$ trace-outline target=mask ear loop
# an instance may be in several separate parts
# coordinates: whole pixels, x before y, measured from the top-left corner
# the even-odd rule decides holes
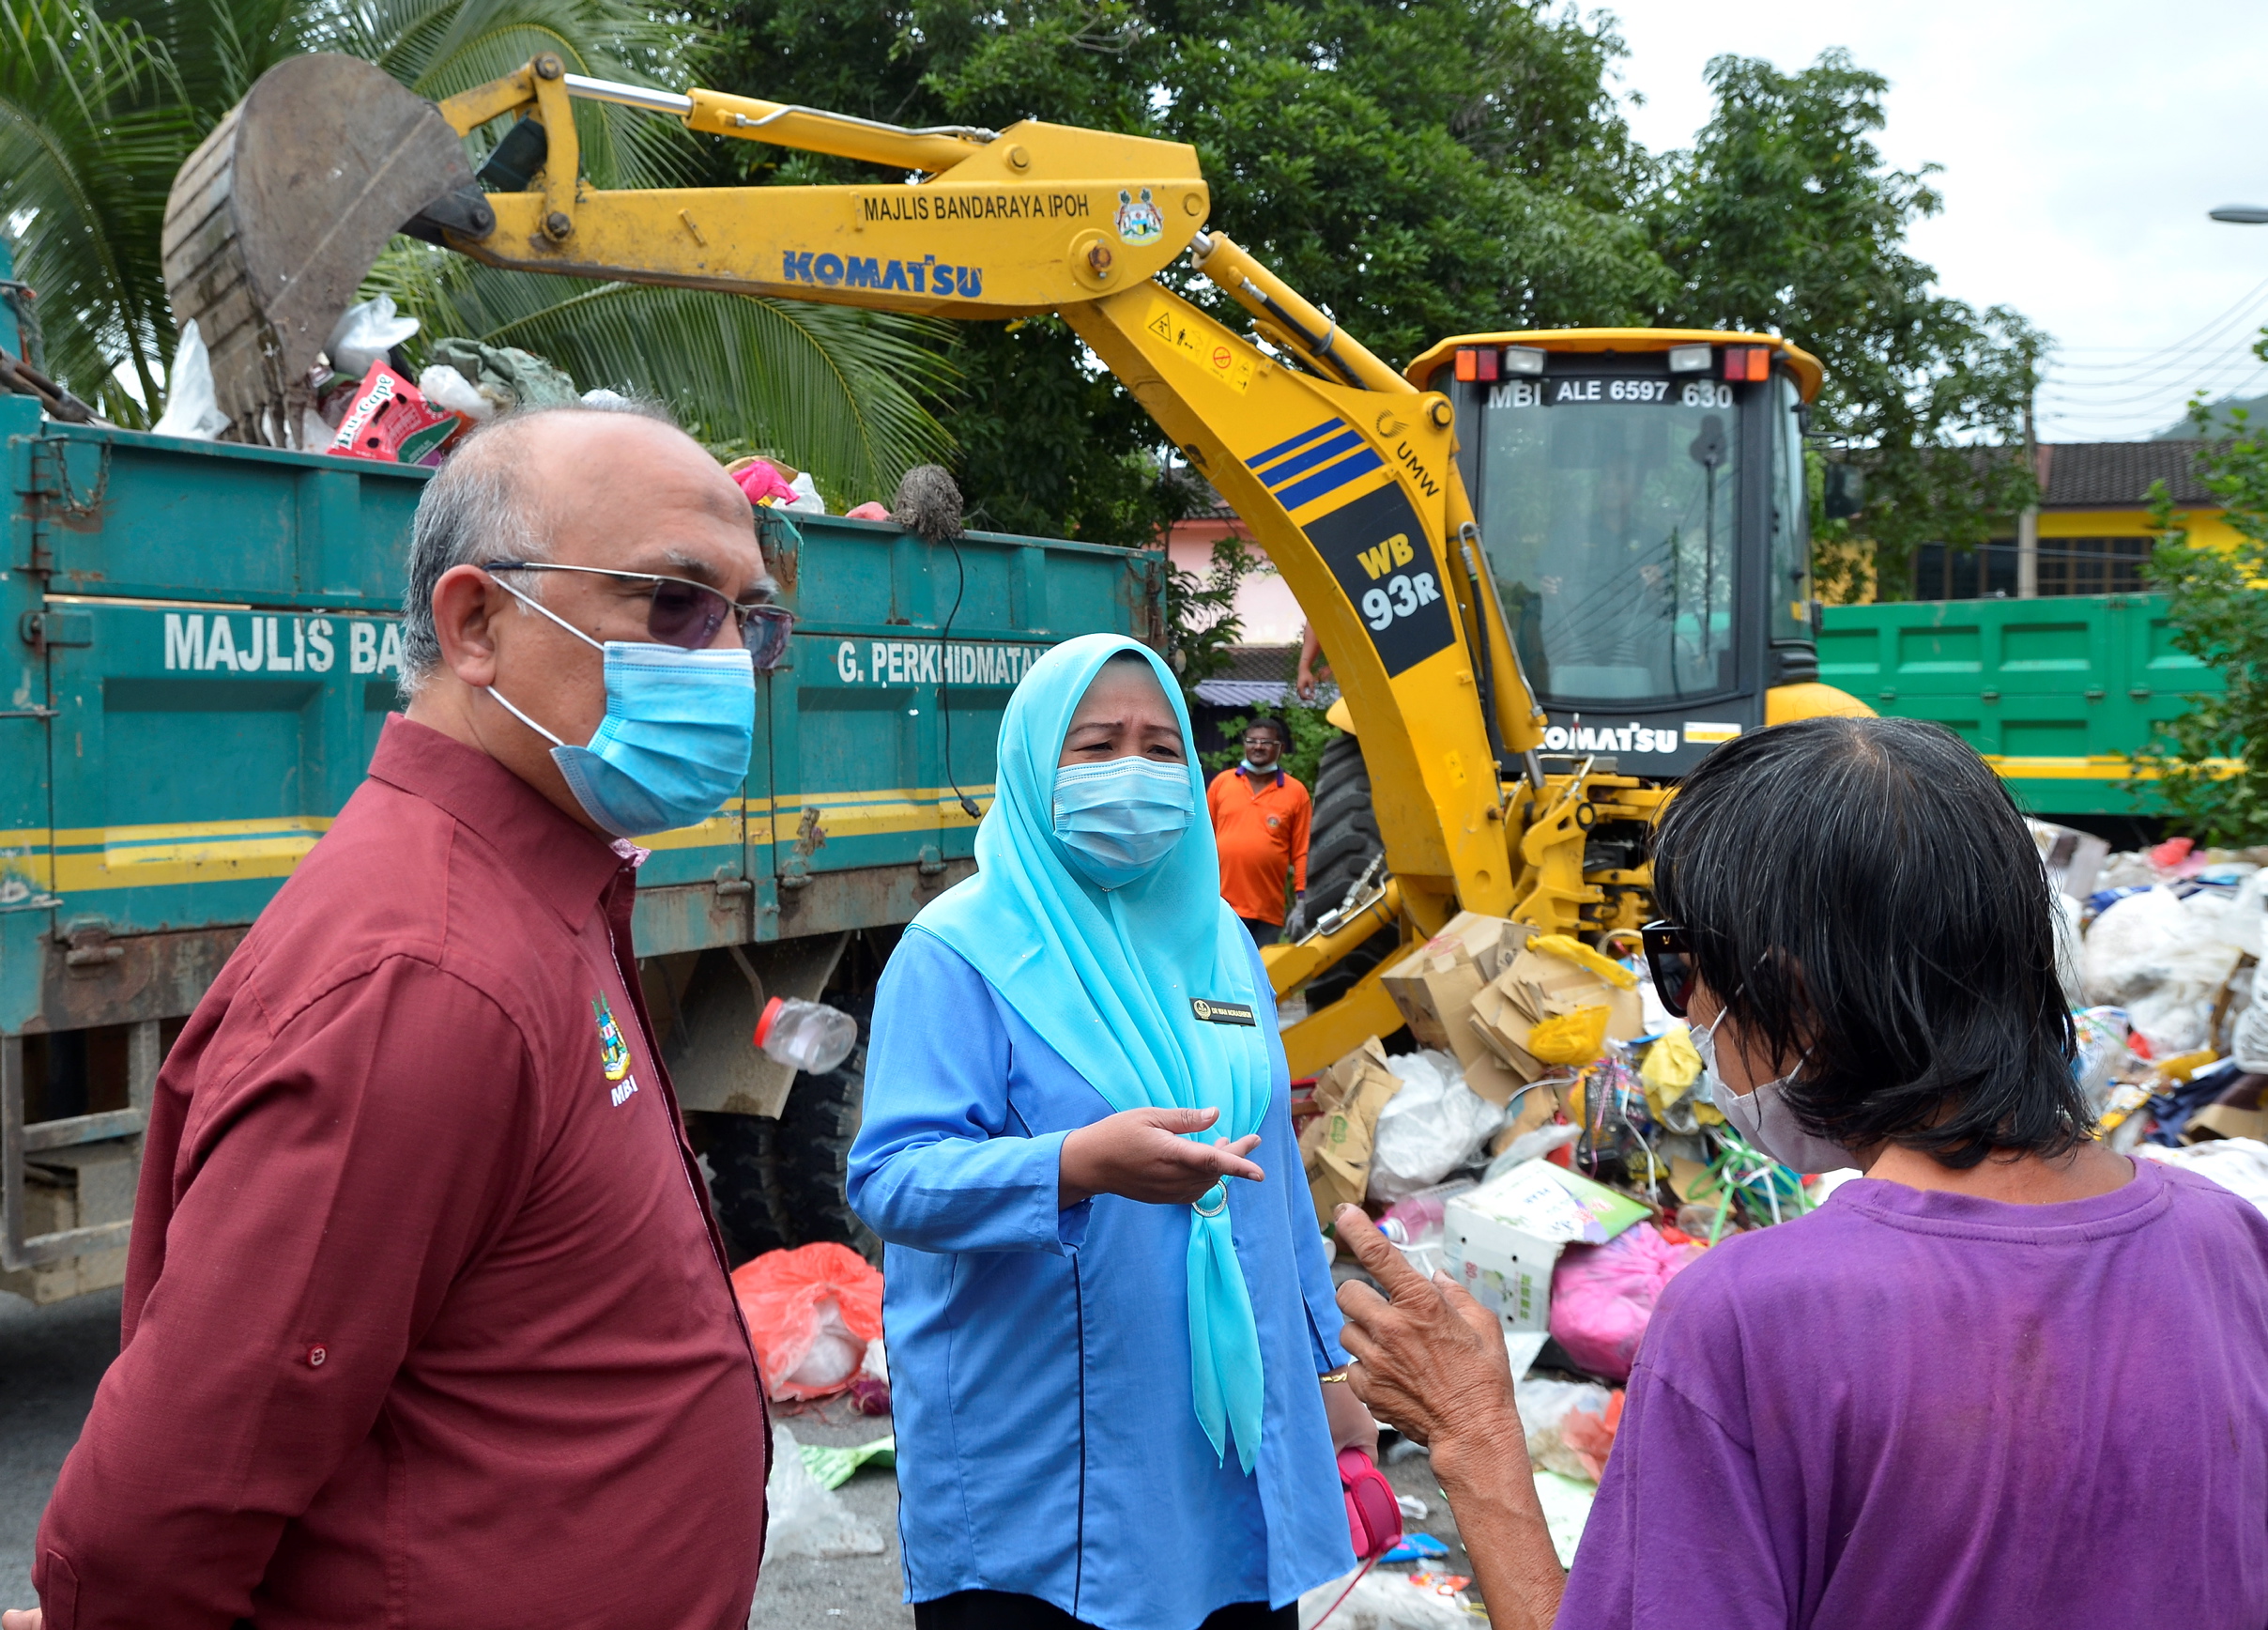
[[[490,572],[490,579],[527,607],[548,618],[575,637],[604,652],[605,646],[583,633],[531,597]],[[524,725],[559,747],[568,746],[563,740],[539,724],[509,700],[493,683],[482,688]]]
[[[499,690],[492,684],[483,688],[513,716],[529,729],[558,746],[563,747],[567,745],[563,740],[536,722],[504,697]]]

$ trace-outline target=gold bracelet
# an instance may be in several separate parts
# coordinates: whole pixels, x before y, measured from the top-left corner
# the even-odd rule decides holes
[[[1343,1367],[1333,1372],[1320,1376],[1318,1379],[1320,1384],[1329,1384],[1337,1382],[1344,1382],[1348,1380],[1348,1370]]]

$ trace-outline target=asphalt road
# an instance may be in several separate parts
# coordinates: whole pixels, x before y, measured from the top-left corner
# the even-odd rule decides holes
[[[38,1523],[65,1456],[76,1439],[101,1375],[117,1351],[120,1296],[113,1289],[40,1308],[10,1294],[0,1293],[0,1607],[34,1606],[29,1578]]]
[[[0,1607],[33,1605],[28,1578],[38,1522],[63,1460],[75,1440],[101,1374],[116,1351],[119,1297],[114,1290],[40,1309],[0,1292]],[[837,1492],[853,1512],[884,1534],[882,1555],[828,1560],[776,1556],[764,1568],[750,1619],[751,1630],[908,1630],[913,1616],[903,1603],[896,1528],[897,1484],[889,1470],[866,1468]],[[1422,1454],[1413,1454],[1387,1466],[1397,1491],[1427,1502],[1427,1517],[1406,1519],[1405,1527],[1428,1530],[1453,1547],[1443,1571],[1469,1573],[1444,1499]],[[889,1423],[855,1416],[839,1402],[783,1418],[801,1442],[850,1445],[884,1435]]]

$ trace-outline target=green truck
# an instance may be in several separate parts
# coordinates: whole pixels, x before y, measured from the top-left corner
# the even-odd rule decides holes
[[[395,694],[403,558],[425,469],[43,421],[32,398],[0,395],[7,518],[0,587],[0,1286],[46,1302],[121,1280],[143,1118],[164,1050],[249,926],[360,782]],[[973,867],[973,807],[989,799],[997,726],[1012,685],[1040,653],[1070,635],[1107,629],[1163,645],[1163,554],[978,532],[935,547],[889,524],[800,515],[768,529],[767,560],[799,624],[784,666],[759,678],[758,736],[743,796],[704,824],[651,838],[635,917],[641,974],[727,1228],[743,1253],[816,1238],[861,1239],[841,1195],[842,1161],[856,1123],[864,1048],[828,1077],[791,1077],[751,1045],[763,996],[823,994],[856,1011],[894,929]]]
[[[1824,607],[1817,642],[1820,681],[1847,692],[1885,715],[1937,720],[1960,733],[2007,779],[2026,809],[2047,818],[2152,815],[2164,807],[2149,791],[2128,788],[2129,760],[2161,724],[2187,711],[2189,698],[2224,689],[2219,671],[2175,649],[2165,597],[2151,593],[1930,601]]]

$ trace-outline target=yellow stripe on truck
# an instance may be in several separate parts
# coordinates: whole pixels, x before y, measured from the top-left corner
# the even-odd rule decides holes
[[[52,856],[55,892],[165,886],[287,876],[330,825],[332,818],[310,816],[192,823],[0,831],[0,853],[26,859]],[[857,838],[973,826],[951,789],[910,788],[843,793],[792,794],[746,801],[703,823],[641,839],[649,850],[678,850],[739,846],[743,818],[755,841],[765,841],[765,821],[773,842],[791,845],[799,836],[807,807],[818,811],[818,825],[830,838]],[[984,807],[994,793],[988,783],[961,789]]]

